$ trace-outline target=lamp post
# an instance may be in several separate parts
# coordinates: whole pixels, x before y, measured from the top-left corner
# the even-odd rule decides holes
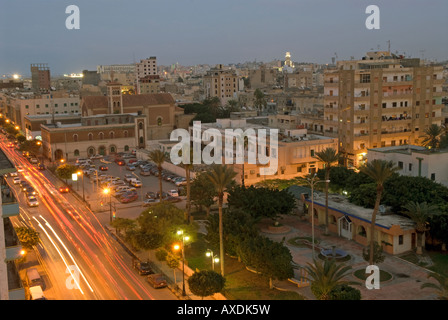
[[[312,253],[313,261],[315,258],[315,254],[314,227],[314,185],[318,183],[325,182],[330,182],[330,180],[315,180],[317,176],[316,172],[311,178],[307,178],[305,181],[311,186],[311,211],[312,231]]]
[[[207,257],[211,257],[212,265],[212,269],[214,272],[214,265],[215,261],[217,263],[219,262],[219,258],[213,254],[213,251],[209,249],[207,249],[206,255]]]
[[[83,201],[85,201],[84,180],[84,174],[80,169],[77,173],[78,176],[82,176],[82,181],[83,197]],[[77,191],[79,191],[79,188],[77,188]],[[79,187],[79,184],[76,186]]]
[[[109,194],[109,203],[110,211],[109,209],[110,213],[109,211],[110,218],[110,222],[112,222],[112,209],[111,194],[111,190],[109,188],[105,188],[104,190],[103,188],[103,192],[105,195]]]
[[[177,235],[181,236],[181,246],[179,249],[179,245],[175,245],[174,249],[175,248],[177,250],[181,249],[182,251],[182,272],[183,280],[182,292],[182,296],[186,296],[185,285],[185,257],[184,246],[184,242],[189,240],[189,238],[188,236],[184,236],[184,232],[182,230],[178,230],[180,231],[177,231]]]

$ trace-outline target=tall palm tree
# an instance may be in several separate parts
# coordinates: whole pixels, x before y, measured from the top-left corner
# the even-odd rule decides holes
[[[314,158],[324,163],[325,167],[325,181],[326,179],[325,188],[325,233],[327,236],[329,232],[328,228],[329,228],[328,201],[329,185],[330,171],[331,167],[334,163],[339,161],[339,157],[338,153],[335,149],[331,148],[327,148],[322,151],[315,154]]]
[[[186,220],[189,224],[190,223],[191,203],[191,199],[190,194],[191,186],[190,175],[191,171],[193,168],[193,151],[191,147],[190,152],[190,159],[189,163],[182,163],[181,167],[182,166],[185,170],[186,180],[187,197],[186,210]]]
[[[329,300],[331,291],[335,289],[336,287],[344,284],[348,285],[360,283],[356,282],[344,280],[342,279],[347,276],[352,268],[353,267],[338,263],[333,259],[323,261],[314,259],[314,264],[307,263],[305,269],[308,274],[305,278],[311,282],[312,291],[318,300]]]
[[[220,250],[220,257],[221,271],[221,275],[224,276],[224,255],[223,232],[223,219],[222,215],[223,205],[223,199],[225,191],[236,175],[236,173],[231,168],[224,165],[213,165],[210,170],[206,173],[207,176],[213,184],[218,196],[219,220],[219,228]]]
[[[149,156],[148,156],[150,160],[156,164],[158,169],[158,174],[159,184],[160,194],[159,199],[160,197],[160,202],[162,202],[163,186],[162,188],[162,178],[161,174],[163,169],[162,165],[166,160],[166,158],[165,153],[158,149],[150,151]]]
[[[417,203],[412,201],[403,206],[404,209],[406,209],[403,213],[410,217],[414,221],[416,225],[415,229],[417,233],[417,247],[416,254],[422,254],[422,249],[423,245],[422,241],[422,237],[425,232],[429,230],[429,223],[428,221],[431,216],[439,213],[438,206],[429,204],[425,202],[421,203]]]
[[[422,144],[426,147],[430,147],[432,151],[433,150],[437,149],[439,147],[440,139],[441,135],[444,133],[444,129],[436,124],[433,124],[424,130],[425,136],[422,142]]]
[[[384,185],[385,181],[391,177],[393,173],[400,169],[394,165],[393,161],[388,161],[376,159],[372,161],[367,163],[359,168],[360,171],[364,173],[370,177],[376,182],[377,186],[376,191],[377,191],[375,204],[374,209],[372,215],[370,233],[370,251],[369,264],[373,266],[374,254],[374,233],[376,217],[379,207],[382,195],[384,189]]]
[[[434,278],[438,283],[439,284],[430,283],[426,283],[422,284],[421,289],[426,288],[432,288],[437,290],[438,292],[438,296],[440,300],[448,300],[448,277],[442,275],[437,273],[432,273],[428,275],[428,278]]]

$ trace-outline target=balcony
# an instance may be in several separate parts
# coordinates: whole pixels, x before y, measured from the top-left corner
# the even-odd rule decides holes
[[[22,246],[19,240],[12,224],[9,218],[5,218],[3,219],[4,223],[5,243],[6,253],[6,261],[11,261],[16,260],[22,257],[21,252],[22,250]]]
[[[21,279],[15,263],[13,262],[8,262],[7,265],[8,290],[9,296],[9,300],[25,300],[25,290]]]
[[[382,116],[382,120],[383,122],[396,121],[402,121],[399,123],[403,123],[404,121],[408,122],[413,119],[412,118],[411,116],[406,116],[396,117],[384,115]]]
[[[2,207],[2,214],[3,218],[15,216],[19,215],[20,211],[19,210],[19,204],[14,194],[8,185],[2,185],[1,189]]]
[[[412,134],[411,130],[407,129],[403,129],[405,130],[382,130],[381,132],[381,136],[386,138],[387,137],[404,136],[408,136]]]

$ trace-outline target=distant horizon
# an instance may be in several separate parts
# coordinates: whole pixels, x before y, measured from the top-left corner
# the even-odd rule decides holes
[[[448,1],[444,0],[374,0],[380,11],[380,30],[368,30],[366,26],[366,7],[372,3],[362,0],[318,0],[314,1],[296,0],[228,0],[224,1],[212,0],[114,0],[76,1],[80,14],[80,30],[68,30],[65,21],[71,15],[64,12],[74,1],[64,0],[48,0],[44,3],[30,0],[7,2],[0,13],[0,75],[13,73],[29,76],[31,63],[47,63],[52,74],[78,73],[84,70],[96,70],[97,65],[130,64],[151,56],[157,56],[157,64],[167,66],[177,63],[184,66],[225,64],[225,65],[256,61],[265,63],[275,60],[283,60],[286,52],[291,52],[292,61],[322,64],[331,63],[331,58],[337,56],[337,60],[350,60],[351,55],[358,61],[367,51],[386,51],[390,40],[391,52],[438,62],[448,60],[448,44],[446,40]]]

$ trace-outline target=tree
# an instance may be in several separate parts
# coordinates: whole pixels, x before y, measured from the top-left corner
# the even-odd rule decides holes
[[[136,226],[136,221],[131,219],[117,217],[111,222],[111,226],[117,230],[118,231],[116,232],[120,234],[122,229],[124,230],[125,234],[130,230],[134,229]]]
[[[218,199],[219,221],[220,248],[220,257],[221,271],[221,275],[224,276],[224,255],[223,232],[223,221],[222,217],[223,203],[224,194],[231,183],[236,174],[232,169],[224,165],[213,165],[210,171],[206,172],[208,177],[212,183],[217,194]]]
[[[63,164],[58,167],[55,172],[57,176],[61,179],[64,179],[66,182],[67,184],[67,180],[72,178],[72,174],[76,173],[78,169],[76,166],[68,164]]]
[[[444,132],[444,129],[436,124],[433,124],[424,130],[425,135],[422,142],[423,146],[428,147],[433,151],[439,147],[440,140],[441,136]]]
[[[422,237],[425,232],[429,230],[429,222],[428,222],[432,215],[438,214],[439,212],[438,206],[429,204],[425,202],[421,203],[413,202],[415,201],[409,201],[404,207],[405,211],[402,212],[411,218],[416,224],[415,228],[417,235],[417,247],[416,254],[422,254],[422,249],[423,245],[422,241]]]
[[[150,160],[155,163],[158,169],[158,173],[159,185],[160,194],[159,198],[162,203],[163,194],[162,179],[161,173],[162,175],[162,169],[163,171],[162,165],[166,160],[166,158],[165,153],[158,149],[157,149],[155,150],[150,151],[149,156],[148,155],[149,159]]]
[[[284,280],[293,277],[294,273],[292,266],[292,256],[288,248],[281,243],[272,240],[263,236],[257,236],[255,237],[248,237],[241,243],[238,250],[241,257],[242,262],[247,266],[253,267],[257,271],[266,276],[269,280],[269,287],[273,289],[273,279]]]
[[[374,244],[374,233],[376,217],[379,207],[384,186],[385,181],[391,177],[393,173],[397,171],[399,168],[395,166],[392,161],[387,161],[375,159],[374,160],[362,166],[361,166],[359,170],[374,180],[377,186],[377,191],[375,204],[372,215],[370,233],[370,253],[369,264],[373,266]]]
[[[35,139],[33,140],[27,140],[25,139],[20,145],[19,150],[22,151],[27,151],[30,153],[35,155],[38,154],[41,146],[41,141]]]
[[[39,233],[33,229],[32,228],[24,227],[19,227],[15,229],[17,236],[24,249],[31,250],[36,245],[40,242]]]
[[[196,272],[188,278],[188,284],[191,291],[194,295],[201,296],[202,298],[220,292],[224,289],[226,280],[223,276],[218,273],[214,271],[208,270],[201,270],[203,271]]]
[[[202,205],[206,208],[207,215],[206,216],[208,220],[210,212],[210,207],[215,203],[214,199],[217,195],[216,191],[212,182],[208,177],[206,172],[197,173],[195,178],[191,184],[191,188],[190,192],[191,202],[202,210]]]
[[[176,274],[176,268],[178,268],[180,260],[180,258],[176,255],[168,253],[166,257],[165,258],[166,263],[169,268],[173,269],[174,281],[177,285]]]
[[[385,258],[385,255],[384,255],[382,246],[375,242],[374,245],[373,264],[376,265],[380,263],[384,262]],[[369,262],[370,258],[370,247],[366,248],[364,248],[362,254],[364,260],[368,262]]]
[[[323,262],[320,260],[314,260],[314,264],[307,263],[305,268],[308,273],[306,279],[312,282],[311,286],[311,290],[315,297],[320,300],[330,300],[332,291],[334,291],[338,286],[345,285],[360,284],[356,282],[343,280],[344,277],[348,275],[349,271],[351,270],[351,266],[347,266],[343,264],[336,263],[335,260],[326,260]]]
[[[448,133],[445,133],[445,134],[441,136],[439,146],[440,149],[443,149],[448,148]]]
[[[422,284],[421,289],[426,288],[432,288],[437,290],[438,296],[440,300],[448,300],[448,277],[442,275],[437,273],[430,273],[427,278],[434,278],[438,283],[439,284],[430,283],[426,283]]]
[[[361,300],[361,291],[348,285],[344,284],[345,285],[340,285],[334,288],[330,293],[330,300]]]
[[[264,93],[259,89],[257,88],[254,93],[254,104],[255,108],[261,111],[262,110],[266,107],[267,103]]]
[[[330,170],[332,165],[339,160],[339,156],[336,150],[332,148],[327,148],[322,151],[316,153],[315,158],[320,161],[324,163],[325,167],[325,223],[325,233],[327,236],[329,232],[328,228],[329,224],[328,205],[329,182],[330,176]]]
[[[240,103],[236,100],[232,99],[227,101],[226,109],[230,112],[236,112],[240,111],[239,104]]]
[[[17,141],[21,144],[27,140],[25,136],[22,134],[20,133],[16,135],[16,137]]]

